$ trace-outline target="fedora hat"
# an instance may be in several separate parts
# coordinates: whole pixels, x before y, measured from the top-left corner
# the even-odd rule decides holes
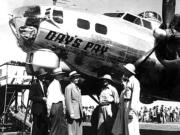
[[[107,74],[103,75],[100,79],[105,80],[109,80],[107,81],[113,82],[111,75]]]
[[[65,71],[64,73],[60,67],[59,67],[53,70],[51,75],[56,76],[56,75],[65,74]]]
[[[69,73],[69,77],[72,78],[79,76],[81,75],[76,72],[78,71],[73,71]]]
[[[48,71],[44,68],[39,68],[38,71],[35,72],[36,76],[39,77],[43,77],[47,75],[48,75]]]
[[[39,77],[43,77],[48,75],[48,73],[46,72],[42,73],[36,73],[37,75],[35,76]]]
[[[129,63],[124,66],[125,69],[133,74],[137,74],[135,72],[135,66],[133,64]]]

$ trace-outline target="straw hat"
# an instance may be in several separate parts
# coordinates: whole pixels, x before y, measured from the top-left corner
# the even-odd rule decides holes
[[[71,78],[76,77],[81,75],[79,74],[75,71],[73,71],[69,73],[69,77]]]
[[[133,74],[137,74],[135,72],[135,66],[133,64],[129,63],[124,66],[126,70],[127,70]]]
[[[103,75],[100,79],[107,80],[111,82],[113,82],[111,75],[107,74]]]
[[[59,67],[55,69],[54,69],[51,75],[55,76],[56,75],[64,74],[66,73],[61,71],[63,70]]]

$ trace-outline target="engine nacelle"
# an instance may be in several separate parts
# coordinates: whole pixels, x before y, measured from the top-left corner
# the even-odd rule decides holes
[[[70,72],[71,70],[69,66],[63,61],[59,59],[59,58],[56,54],[56,53],[51,50],[47,49],[40,49],[38,50],[37,50],[33,52],[27,54],[27,58],[26,60],[27,64],[26,69],[28,74],[33,75],[44,74],[41,72],[51,73],[52,71],[53,70],[57,68],[62,68],[60,69],[64,72]]]
[[[29,67],[28,72],[30,74],[39,73],[41,69],[44,69],[44,72],[50,72],[56,68],[60,67],[59,66],[60,61],[58,56],[52,51],[48,49],[41,49],[37,50],[33,52],[27,54],[27,57],[26,62],[27,62],[29,66],[27,67]]]

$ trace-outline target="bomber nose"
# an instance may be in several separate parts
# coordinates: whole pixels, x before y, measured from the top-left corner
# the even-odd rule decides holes
[[[38,6],[29,6],[25,7],[21,7],[14,10],[10,16],[9,23],[11,29],[13,33],[16,37],[18,41],[19,46],[25,51],[28,49],[31,49],[28,47],[31,47],[36,37],[40,22],[41,18],[39,17],[40,13],[40,7]]]
[[[29,19],[25,17],[15,16],[16,17],[11,17],[11,19],[9,21],[9,25],[13,33],[17,39],[18,40],[18,44],[20,47],[24,47],[26,43],[28,43],[30,39],[32,41],[36,36],[37,32],[37,28],[36,28],[33,26],[28,26],[27,23],[27,19]]]
[[[25,19],[24,19],[21,17],[13,17],[13,16],[12,14],[9,20],[9,25],[13,33],[16,37],[18,40],[20,37],[19,32],[19,28],[24,25],[25,25]]]
[[[13,33],[16,37],[17,39],[18,37],[17,36],[17,32],[14,20],[13,16],[12,18],[13,15],[10,15],[9,24],[10,27]]]
[[[11,14],[9,14],[9,24],[11,29],[13,33],[16,37],[17,39],[18,37],[18,31],[19,27],[25,25],[26,18],[24,18],[24,11],[25,13],[24,9],[25,10],[23,7],[19,7],[21,8],[18,8],[14,10],[13,10]]]

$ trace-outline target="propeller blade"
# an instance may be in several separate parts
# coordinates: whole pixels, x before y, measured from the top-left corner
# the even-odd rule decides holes
[[[163,22],[164,29],[168,29],[170,26],[172,21],[173,21],[175,13],[175,10],[176,0],[163,0],[162,8],[162,12]],[[135,63],[136,67],[142,65],[150,56],[157,48],[159,45],[160,40],[156,40],[155,45],[152,49],[148,51],[145,55],[138,59]],[[153,33],[155,38],[158,39],[156,38],[162,39],[160,38],[165,38],[166,34],[164,33],[162,32],[164,31],[157,31]]]
[[[172,21],[174,17],[175,11],[176,0],[163,0],[162,11],[163,25],[164,23],[165,29],[169,28]]]
[[[144,63],[156,49],[158,46],[159,42],[157,41],[155,46],[144,55],[135,62],[135,66],[138,67]]]

